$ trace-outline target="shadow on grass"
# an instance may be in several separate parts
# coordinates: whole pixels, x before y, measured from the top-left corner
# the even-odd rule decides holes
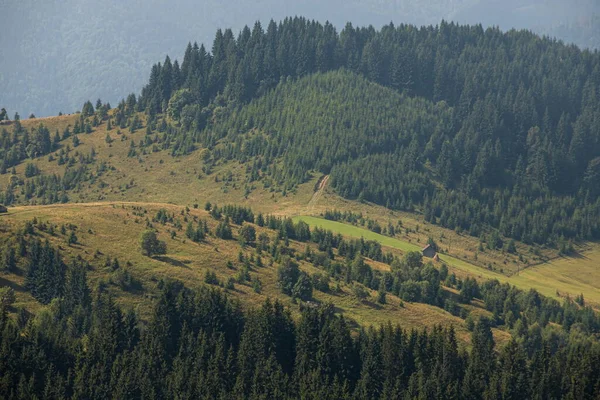
[[[173,266],[184,268],[190,268],[185,264],[187,263],[172,258],[167,256],[156,256],[153,258],[159,261],[167,263]]]
[[[362,303],[367,306],[374,309],[379,310],[380,310],[383,308],[380,304],[373,302],[369,300],[363,300]]]
[[[344,314],[345,310],[339,307],[334,305],[333,309],[336,314],[340,314],[340,315]]]
[[[14,291],[19,292],[25,292],[26,290],[24,287],[14,282],[8,280],[2,277],[0,277],[0,287],[11,287]]]
[[[134,279],[133,278],[132,282],[127,288],[123,289],[129,293],[136,295],[142,295],[146,293],[145,289],[142,282],[140,280]]]
[[[563,256],[563,257],[577,259],[588,259],[588,257],[583,254],[579,252],[572,252]]]

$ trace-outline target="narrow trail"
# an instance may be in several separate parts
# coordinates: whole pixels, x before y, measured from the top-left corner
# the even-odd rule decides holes
[[[28,118],[24,118],[20,119],[20,122],[26,124],[31,122],[42,121],[46,121],[56,119],[56,120],[61,119],[63,119],[71,116],[74,114],[64,114],[62,115],[58,115],[42,117]],[[13,120],[6,120],[0,121],[0,125],[4,125],[6,126],[13,125],[15,122],[14,118]]]
[[[321,197],[329,179],[329,175],[324,175],[321,179],[319,183],[318,188],[313,195],[307,206],[307,212],[312,213],[316,204]]]
[[[178,205],[170,203],[152,202],[121,201],[101,201],[99,202],[73,203],[61,203],[42,205],[26,205],[12,206],[8,207],[8,212],[4,214],[0,214],[0,216],[7,216],[30,212],[42,209],[47,209],[74,208],[101,207],[108,207],[124,205],[144,206],[149,207],[180,208],[185,206]]]

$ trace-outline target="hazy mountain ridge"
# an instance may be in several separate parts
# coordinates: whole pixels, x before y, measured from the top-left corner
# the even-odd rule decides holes
[[[235,32],[255,20],[261,20],[265,26],[270,18],[280,19],[290,15],[302,15],[322,21],[330,20],[339,30],[348,20],[359,26],[371,24],[378,27],[391,21],[395,23],[436,24],[442,19],[499,26],[503,29],[527,28],[595,49],[600,42],[598,16],[600,6],[592,1],[578,1],[567,6],[557,1],[512,1],[508,4],[492,0],[432,0],[419,4],[409,1],[353,1],[349,4],[338,0],[323,2],[313,0],[297,3],[266,0],[255,2],[238,1],[225,3],[210,1],[199,3],[184,1],[173,4],[162,1],[95,2],[67,0],[63,2],[52,1],[46,2],[23,1],[4,4],[0,19],[1,30],[0,39],[0,107],[6,107],[11,118],[17,110],[24,118],[33,112],[37,116],[54,115],[60,112],[73,112],[86,100],[99,98],[114,102],[129,92],[139,92],[152,63],[168,54],[174,57],[181,55],[181,44],[189,41],[212,42],[216,28],[232,27]]]

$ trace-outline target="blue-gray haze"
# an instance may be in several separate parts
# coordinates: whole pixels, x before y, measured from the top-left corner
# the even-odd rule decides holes
[[[594,0],[254,0],[194,0],[0,0],[0,107],[6,107],[11,117],[18,110],[23,118],[33,113],[37,116],[55,115],[59,112],[74,112],[86,100],[100,99],[114,103],[131,92],[139,92],[147,78],[152,64],[163,60],[166,53],[178,59],[189,41],[211,43],[216,28],[232,28],[236,33],[245,25],[251,25],[258,19],[266,26],[270,18],[278,20],[287,16],[301,15],[324,22],[328,20],[341,29],[347,20],[356,25],[372,25],[378,28],[387,23],[437,24],[441,19],[463,23],[481,23],[485,26],[497,25],[504,29],[528,29],[592,49],[600,47],[600,1]]]

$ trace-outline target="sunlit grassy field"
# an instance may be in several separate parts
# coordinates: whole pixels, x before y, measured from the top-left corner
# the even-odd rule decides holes
[[[359,238],[362,237],[367,240],[375,240],[385,246],[401,250],[402,251],[420,251],[421,247],[414,244],[405,242],[400,240],[379,234],[363,228],[339,222],[311,216],[298,216],[293,218],[294,222],[302,221],[306,222],[309,226],[314,226],[329,230],[347,236]]]
[[[342,198],[327,186],[319,196],[317,202],[311,202],[319,175],[315,173],[307,182],[286,193],[267,187],[260,181],[252,182],[250,191],[246,193],[247,181],[247,165],[236,162],[217,162],[209,176],[202,173],[204,149],[200,147],[189,155],[174,157],[167,151],[152,151],[148,148],[145,154],[138,148],[136,157],[128,157],[131,142],[138,143],[144,139],[146,135],[144,127],[131,134],[128,129],[108,128],[104,122],[88,134],[78,134],[80,145],[74,148],[70,138],[60,142],[62,151],[70,149],[70,155],[96,153],[95,160],[89,167],[93,172],[100,163],[106,164],[105,172],[93,183],[83,183],[77,188],[68,192],[69,202],[123,201],[169,203],[183,206],[202,205],[207,201],[220,204],[238,204],[251,207],[254,211],[283,216],[319,216],[329,208],[359,213],[378,222],[383,226],[401,220],[406,230],[398,233],[397,238],[416,248],[421,248],[430,236],[441,246],[445,253],[469,264],[487,270],[509,275],[530,265],[538,264],[557,255],[555,250],[539,248],[534,256],[528,247],[517,242],[518,255],[494,250],[478,251],[479,239],[474,237],[427,223],[418,212],[412,213],[388,210],[384,207]],[[62,175],[67,167],[57,163],[59,149],[53,153],[54,162],[47,156],[25,161],[15,167],[17,177],[24,178],[25,164],[34,162],[44,175],[55,174]],[[24,127],[31,128],[43,123],[53,135],[57,130],[60,134],[67,126],[74,127],[77,114],[57,117],[21,121]],[[6,187],[12,178],[11,174],[0,175],[0,187]],[[15,192],[18,201],[25,201],[18,188]],[[228,180],[223,180],[224,175],[231,176]],[[34,198],[28,204],[36,204]],[[400,250],[403,244],[396,244]],[[108,143],[107,136],[113,140]]]
[[[476,277],[482,280],[493,279],[509,283],[525,290],[533,288],[546,296],[555,297],[575,296],[582,293],[587,301],[596,304],[600,304],[600,246],[592,245],[590,250],[577,257],[564,257],[531,267],[510,276],[491,271],[455,257],[441,254],[440,259],[453,269],[460,273]],[[358,238],[362,237],[368,240],[376,240],[384,246],[404,252],[411,251],[421,251],[420,247],[392,237],[382,235],[360,227],[310,216],[298,216],[293,218],[296,222],[301,220],[312,226],[317,226],[346,236]]]
[[[562,297],[568,295],[572,297],[582,293],[587,302],[599,306],[600,302],[600,245],[593,244],[590,249],[574,257],[566,257],[553,260],[547,263],[529,268],[510,278],[511,283],[524,288],[535,288],[543,294],[549,296],[554,296],[558,294]]]
[[[0,218],[0,241],[10,240],[16,230],[35,217],[38,221],[59,225],[71,223],[75,225],[79,243],[69,246],[66,235],[57,233],[53,235],[36,231],[36,235],[58,247],[66,260],[79,255],[90,262],[91,268],[88,272],[88,278],[93,289],[102,281],[123,307],[136,309],[143,316],[149,315],[158,282],[165,278],[182,280],[190,289],[204,284],[204,278],[207,270],[215,272],[222,283],[236,277],[243,264],[238,259],[240,251],[245,256],[257,256],[256,249],[250,246],[243,247],[235,240],[222,240],[210,235],[204,242],[194,243],[186,239],[183,231],[177,231],[176,237],[172,239],[168,233],[176,228],[171,224],[152,223],[159,233],[159,238],[167,243],[167,255],[152,258],[141,255],[139,240],[140,235],[146,228],[146,216],[150,221],[161,207],[182,220],[182,210],[190,220],[195,217],[206,220],[213,231],[217,223],[202,209],[191,209],[186,214],[185,207],[160,203],[98,202],[94,203],[15,207]],[[437,307],[419,303],[401,302],[399,298],[388,294],[386,304],[379,304],[375,302],[376,293],[371,291],[371,298],[363,301],[355,298],[350,287],[340,281],[340,292],[333,290],[328,293],[314,291],[315,302],[333,302],[337,311],[353,321],[355,326],[377,326],[388,321],[399,324],[407,329],[429,327],[437,324],[454,325],[459,338],[467,344],[470,336],[464,325],[464,321]],[[297,315],[298,306],[287,296],[280,293],[277,283],[277,266],[266,253],[262,253],[264,267],[251,267],[250,275],[259,279],[262,286],[260,293],[256,293],[250,283],[236,284],[234,290],[228,290],[228,294],[238,299],[244,307],[256,307],[268,298],[278,298]],[[124,291],[111,284],[112,270],[104,265],[107,257],[118,258],[120,265],[125,266],[142,286],[140,291]],[[20,266],[23,271],[19,274],[0,273],[0,286],[9,285],[16,289],[18,307],[23,306],[35,312],[41,306],[24,289],[24,266]],[[321,271],[310,264],[301,260],[300,268],[311,274]],[[496,329],[495,334],[499,341],[504,341],[509,335]],[[305,244],[291,242],[292,248],[299,252],[303,252]],[[258,231],[274,236],[276,232],[257,227]],[[370,261],[376,269],[384,266]],[[232,261],[233,269],[226,266],[228,261]],[[233,226],[235,235],[238,227]],[[335,281],[330,286],[334,289]]]
[[[308,216],[297,216],[292,220],[305,222],[311,226],[315,226],[335,232],[346,236],[358,238],[362,237],[367,240],[374,240],[386,247],[399,250],[403,252],[416,251],[421,251],[422,247],[399,239],[379,234],[363,228],[335,221],[332,221],[321,218]],[[503,276],[454,257],[441,254],[440,259],[448,265],[461,271],[487,279],[494,279]]]
[[[246,205],[256,212],[290,217],[352,237],[376,240],[399,255],[408,251],[419,251],[431,236],[442,248],[441,260],[460,277],[473,276],[481,280],[494,279],[514,284],[523,289],[535,288],[546,295],[555,297],[583,293],[587,301],[600,304],[600,280],[596,266],[600,260],[600,251],[596,246],[578,258],[557,258],[554,249],[537,248],[534,255],[531,247],[517,242],[517,255],[495,250],[479,250],[479,239],[427,223],[418,212],[412,213],[388,210],[383,207],[342,198],[326,186],[316,201],[311,202],[319,175],[315,173],[309,181],[284,194],[255,181],[250,192],[246,192],[246,165],[235,162],[218,162],[209,176],[202,173],[204,149],[200,148],[187,156],[173,157],[166,151],[139,153],[136,157],[127,157],[131,141],[138,144],[145,136],[145,128],[133,133],[115,128],[109,131],[104,122],[90,134],[79,134],[80,145],[74,149],[70,138],[61,142],[62,150],[70,149],[71,153],[89,154],[93,150],[96,156],[92,171],[98,163],[107,163],[106,172],[94,183],[84,183],[68,193],[70,201],[67,205],[39,206],[10,207],[9,215],[0,216],[6,235],[25,221],[35,217],[58,224],[72,223],[78,226],[79,245],[67,246],[64,237],[48,236],[69,257],[80,255],[93,264],[89,276],[93,285],[110,280],[110,272],[102,266],[106,257],[118,257],[122,265],[130,261],[132,274],[142,283],[144,290],[136,293],[114,292],[118,301],[128,307],[135,307],[143,314],[148,312],[156,284],[163,277],[179,279],[192,287],[203,284],[206,270],[214,270],[222,282],[237,274],[239,252],[250,254],[253,248],[242,249],[236,241],[223,241],[212,237],[200,245],[184,240],[182,231],[172,240],[168,234],[173,227],[157,225],[160,238],[168,243],[169,250],[166,257],[153,259],[140,255],[138,237],[145,228],[145,220],[133,214],[133,207],[145,208],[150,218],[161,207],[178,214],[188,205],[191,217],[206,218],[214,227],[215,223],[202,209],[205,202]],[[400,308],[400,300],[392,295],[387,305],[356,301],[349,288],[342,283],[340,293],[314,293],[317,301],[332,301],[340,312],[361,325],[374,325],[391,320],[408,328],[431,326],[435,324],[457,324],[459,337],[468,338],[463,321],[438,308],[422,304],[406,304]],[[256,294],[250,285],[237,285],[231,294],[250,307],[259,304],[268,297],[279,298],[293,308],[297,307],[289,298],[280,294],[276,283],[276,266],[266,264],[264,268],[255,268],[251,273],[262,281],[263,290]],[[318,218],[326,211],[335,209],[351,211],[377,221],[383,226],[401,221],[404,228],[395,238],[377,234],[361,227]],[[43,174],[63,174],[66,167],[57,163],[57,151],[53,162],[47,156],[25,161],[16,166],[16,175],[23,178],[26,163],[35,163]],[[76,114],[21,122],[28,128],[44,123],[53,133],[74,125]],[[17,289],[19,304],[34,308],[38,306],[23,288],[24,277],[0,275],[0,285],[10,285]],[[0,175],[0,186],[7,187],[11,174]],[[301,268],[311,273],[318,272],[311,264],[301,263]],[[376,269],[387,269],[386,265],[369,261]],[[226,261],[232,261],[236,269],[225,268]],[[232,180],[222,180],[225,174],[232,175]],[[293,244],[300,252],[305,245]]]

